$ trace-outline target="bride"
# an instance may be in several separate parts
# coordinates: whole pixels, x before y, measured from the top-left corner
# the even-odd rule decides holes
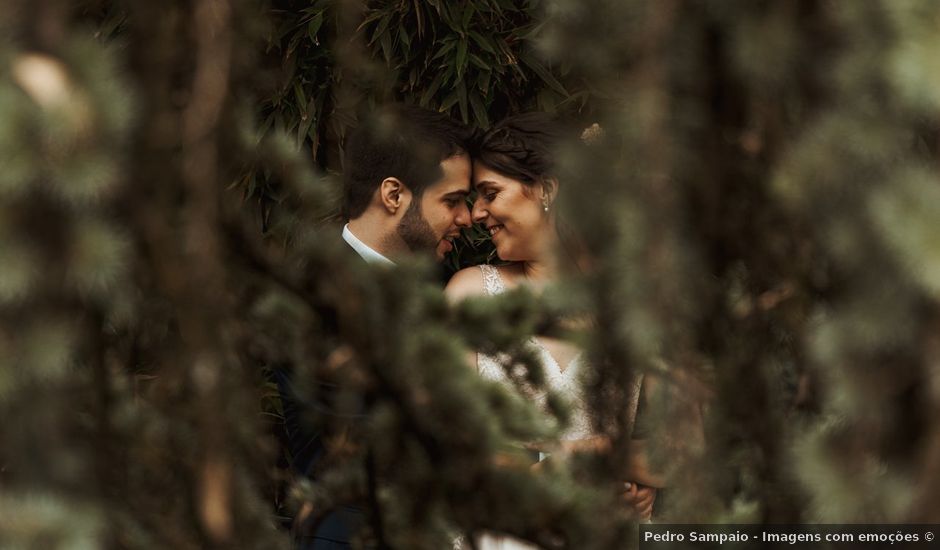
[[[507,118],[482,135],[474,155],[473,182],[477,195],[472,210],[473,221],[486,226],[500,259],[511,263],[499,266],[481,265],[464,269],[455,274],[444,291],[450,300],[457,301],[474,295],[494,295],[519,286],[525,286],[537,293],[557,280],[565,261],[558,252],[562,250],[554,205],[559,191],[559,182],[554,176],[553,150],[563,136],[554,118],[544,113],[533,113]],[[542,359],[547,386],[572,400],[574,411],[569,428],[561,435],[565,449],[598,448],[605,444],[600,437],[593,434],[578,380],[583,361],[580,349],[565,341],[540,336],[532,339],[531,344]],[[661,481],[647,472],[641,456],[628,470],[635,472],[634,479],[624,481],[624,501],[640,519],[649,519],[656,493],[652,485],[661,486]],[[508,382],[497,358],[477,353],[477,368],[483,377]],[[488,550],[534,548],[511,538],[486,535],[477,546]],[[639,392],[638,384],[634,396],[634,414]]]

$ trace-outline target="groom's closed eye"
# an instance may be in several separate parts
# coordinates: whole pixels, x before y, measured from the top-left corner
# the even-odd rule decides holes
[[[463,203],[466,197],[467,193],[452,193],[444,196],[443,201],[446,206],[450,208],[456,207],[458,205]]]

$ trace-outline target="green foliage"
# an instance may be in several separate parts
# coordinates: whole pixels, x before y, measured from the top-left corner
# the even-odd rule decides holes
[[[441,548],[460,533],[505,532],[550,548],[621,548],[634,529],[615,492],[632,451],[629,393],[640,372],[651,380],[642,416],[652,463],[666,471],[669,508],[656,508],[662,520],[763,522],[938,521],[938,254],[936,90],[932,25],[940,15],[934,2],[684,3],[549,1],[400,2],[394,3],[273,2],[269,27],[257,24],[256,5],[217,1],[208,12],[181,2],[85,2],[74,8],[53,0],[35,21],[21,0],[5,3],[0,104],[0,417],[0,540],[22,547],[104,546],[126,548],[285,547],[289,536],[274,523],[308,503],[316,517],[349,502],[368,512],[365,541],[392,548]],[[359,107],[391,98],[426,104],[480,125],[521,109],[582,109],[598,119],[605,135],[585,149],[576,139],[561,148],[559,207],[588,252],[589,267],[538,298],[525,291],[450,305],[431,282],[433,268],[420,260],[391,270],[370,270],[348,253],[335,224],[323,222],[335,204],[339,146]],[[611,440],[610,450],[548,461],[536,472],[526,443],[550,444],[569,415],[564,396],[550,394],[548,414],[532,405],[544,374],[525,343],[536,332],[578,341],[592,361],[583,378],[597,430]],[[263,371],[290,367],[304,399],[324,398],[340,414],[312,418],[332,444],[322,472],[312,481],[291,480],[291,504],[283,504],[272,429],[283,412]],[[465,365],[467,350],[506,355],[511,388],[485,381]],[[487,255],[486,235],[474,228],[453,266]],[[559,321],[591,318],[577,329]],[[694,429],[704,412],[705,440]]]
[[[368,102],[397,100],[443,111],[470,124],[484,128],[495,118],[526,110],[581,109],[587,104],[591,94],[580,85],[574,93],[562,83],[571,72],[570,67],[548,67],[536,49],[545,23],[539,3],[502,0],[476,0],[456,4],[448,2],[377,2],[368,4],[351,40],[362,43],[364,55],[382,65],[359,67],[337,65],[344,45],[335,43],[343,15],[339,4],[330,0],[317,0],[302,8],[287,1],[274,4],[275,21],[268,38],[268,49],[282,60],[275,90],[261,100],[265,115],[260,130],[281,129],[296,137],[297,143],[307,145],[321,166],[337,166],[323,162],[321,154],[331,140],[334,148],[355,116],[357,106],[342,103],[336,89],[347,81],[364,86]]]
[[[446,112],[463,121],[484,128],[490,124],[491,116],[497,117],[527,109],[554,111],[559,103],[571,99],[570,94],[536,54],[534,45],[543,23],[537,3],[488,0],[456,4],[447,2],[379,3],[369,9],[361,27],[368,39],[369,52],[374,57],[381,57],[392,71],[397,99]]]

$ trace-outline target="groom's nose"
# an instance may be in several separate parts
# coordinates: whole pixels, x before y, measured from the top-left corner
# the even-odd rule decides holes
[[[471,226],[471,215],[469,210],[464,201],[459,209],[454,221],[456,226],[466,228]]]

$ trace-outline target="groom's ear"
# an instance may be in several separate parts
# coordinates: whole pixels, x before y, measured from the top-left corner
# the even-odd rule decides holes
[[[405,203],[408,189],[399,179],[390,176],[382,181],[379,188],[379,200],[383,207],[391,214],[395,214]]]

